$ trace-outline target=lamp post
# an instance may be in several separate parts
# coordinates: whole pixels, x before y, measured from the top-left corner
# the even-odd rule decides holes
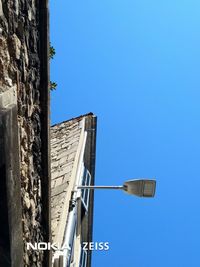
[[[138,196],[139,197],[154,197],[155,193],[156,186],[156,182],[155,180],[145,179],[136,179],[132,180],[129,180],[125,182],[124,183],[122,186],[99,186],[93,185],[95,186],[86,186],[88,185],[83,186],[79,186],[76,188],[81,189],[88,189],[92,190],[97,189],[117,189],[122,190],[129,194]]]
[[[76,189],[84,189],[88,190],[103,189],[113,189],[122,190],[129,194],[134,195],[141,197],[154,197],[155,193],[156,186],[156,182],[155,180],[145,179],[133,179],[135,180],[130,180],[126,181],[123,185],[119,186],[100,186],[94,185],[88,186],[90,185],[77,186]],[[75,218],[77,215],[77,190],[74,190],[75,194],[73,197],[73,206],[71,210],[70,211],[68,221],[68,227],[66,232],[64,241],[65,247],[62,252],[59,251],[57,256],[58,258],[61,254],[63,256],[64,264],[63,266],[69,266],[70,264],[72,249],[73,236],[75,224]]]

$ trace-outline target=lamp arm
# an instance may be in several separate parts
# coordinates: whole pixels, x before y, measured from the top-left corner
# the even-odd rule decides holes
[[[95,186],[79,186],[76,188],[81,189],[92,189],[90,190],[99,189],[119,189],[123,190],[125,188],[122,186],[99,186],[93,185]]]

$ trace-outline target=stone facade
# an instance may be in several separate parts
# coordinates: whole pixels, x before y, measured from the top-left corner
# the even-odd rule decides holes
[[[81,132],[80,121],[82,120],[79,118],[77,119],[68,121],[61,124],[56,125],[51,128],[51,178],[52,176],[51,185],[51,202],[52,234],[52,241],[55,242],[57,241],[57,235],[60,234],[60,227],[61,219],[66,197],[74,163],[79,141]]]
[[[48,266],[44,262],[44,256],[42,251],[27,251],[26,246],[26,242],[40,242],[44,240],[48,241],[48,230],[45,212],[48,213],[48,207],[44,207],[44,193],[42,187],[44,183],[44,174],[43,167],[46,163],[44,161],[43,153],[48,153],[47,148],[42,144],[44,139],[44,127],[48,128],[48,123],[43,126],[44,116],[48,120],[46,106],[48,106],[48,98],[45,99],[44,92],[48,90],[48,87],[44,88],[43,76],[45,71],[48,72],[48,68],[42,58],[42,54],[48,55],[47,46],[45,51],[41,53],[41,49],[45,47],[42,42],[41,35],[44,25],[42,25],[41,16],[44,15],[42,7],[46,1],[32,0],[0,0],[0,104],[3,109],[10,102],[17,104],[18,116],[19,148],[20,175],[21,191],[22,226],[24,249],[24,267]]]

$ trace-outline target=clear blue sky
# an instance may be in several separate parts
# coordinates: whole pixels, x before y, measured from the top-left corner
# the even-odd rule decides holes
[[[128,178],[147,177],[157,179],[157,190],[155,199],[141,199],[116,191],[95,192],[94,241],[109,241],[111,250],[104,252],[100,251],[93,253],[93,267],[195,267],[200,266],[199,250],[200,246],[200,193],[200,25],[200,2],[196,0],[170,0],[166,1],[154,0],[87,0],[81,1],[51,0],[50,6],[51,16],[51,41],[56,50],[56,55],[51,64],[51,80],[58,82],[57,90],[52,92],[51,115],[53,124],[92,111],[98,116],[97,152],[96,157],[96,184],[118,185]]]

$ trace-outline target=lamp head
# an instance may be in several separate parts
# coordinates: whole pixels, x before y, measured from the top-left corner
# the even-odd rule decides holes
[[[155,193],[156,185],[156,181],[154,180],[142,179],[138,179],[136,180],[132,180],[126,181],[123,185],[123,190],[129,194],[132,194],[141,197],[154,197]]]

